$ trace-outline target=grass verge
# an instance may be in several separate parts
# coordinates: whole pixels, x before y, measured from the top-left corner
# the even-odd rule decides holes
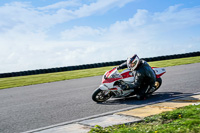
[[[111,67],[105,67],[89,69],[79,70],[70,71],[53,73],[45,74],[34,75],[26,76],[13,77],[5,78],[0,78],[0,89],[1,89],[24,86],[36,84],[52,82],[64,80],[67,80],[81,78],[95,76],[102,75],[106,72],[105,71],[109,70],[113,68],[113,66],[109,66]],[[164,67],[180,65],[187,64],[195,63],[199,63],[200,61],[200,56],[196,56],[198,57],[193,57],[177,59],[167,60],[161,61],[149,62],[149,64],[153,67]]]
[[[143,122],[131,124],[132,125],[120,125],[104,128],[97,126],[96,127],[91,129],[89,133],[200,133],[200,105],[192,105],[177,109],[173,111],[165,112],[154,116],[148,117],[145,118]]]

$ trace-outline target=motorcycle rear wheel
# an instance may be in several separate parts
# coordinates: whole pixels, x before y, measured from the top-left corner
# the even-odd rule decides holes
[[[158,90],[160,87],[162,83],[162,79],[161,78],[157,78],[155,84],[155,86],[156,90],[154,91]]]
[[[99,89],[98,87],[93,93],[92,97],[93,101],[98,102],[96,103],[101,103],[107,101],[111,96],[111,95],[109,92],[106,96],[105,94],[107,91]]]
[[[151,94],[155,92],[155,91],[159,89],[162,83],[162,79],[161,78],[157,78],[154,85],[155,89],[156,90],[152,90],[154,91],[149,94]]]
[[[162,79],[161,78],[157,78],[155,82],[154,87],[156,89],[152,90],[154,91],[148,92],[144,95],[137,95],[137,97],[139,100],[143,100],[151,96],[155,91],[159,89],[162,83]]]

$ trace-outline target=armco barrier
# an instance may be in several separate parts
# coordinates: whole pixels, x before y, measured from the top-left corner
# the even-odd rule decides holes
[[[0,78],[10,77],[23,76],[30,75],[43,74],[48,73],[61,72],[66,71],[79,70],[84,69],[95,68],[109,66],[114,66],[119,65],[127,60],[120,60],[122,61],[106,62],[101,63],[87,64],[74,66],[70,66],[55,68],[44,69],[32,70],[16,72],[6,73],[2,73],[0,74]],[[155,61],[165,60],[172,59],[176,59],[180,58],[189,57],[200,56],[200,51],[196,52],[195,52],[180,54],[170,55],[154,57],[146,58],[142,58],[148,62]]]

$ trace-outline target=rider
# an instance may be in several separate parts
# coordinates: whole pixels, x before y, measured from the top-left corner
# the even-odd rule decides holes
[[[135,77],[134,80],[134,82],[129,84],[125,84],[121,85],[121,87],[123,90],[132,89],[136,92],[138,100],[139,99],[145,99],[147,93],[151,92],[155,89],[154,86],[156,80],[156,76],[154,71],[153,70],[146,61],[139,59],[139,58],[135,53],[135,55],[127,59],[127,61],[118,66],[117,69],[129,68],[133,73]]]

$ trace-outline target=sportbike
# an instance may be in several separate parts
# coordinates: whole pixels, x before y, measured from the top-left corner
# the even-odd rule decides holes
[[[92,97],[93,101],[97,102],[98,103],[104,102],[111,98],[116,98],[127,97],[131,96],[136,95],[136,91],[135,93],[134,89],[124,90],[120,88],[120,86],[126,83],[133,83],[134,81],[134,76],[133,72],[129,69],[126,69],[120,73],[119,72],[117,69],[118,68],[113,68],[112,70],[108,71],[104,74],[102,78],[102,82],[100,86],[93,92]],[[148,92],[148,95],[150,95],[157,90],[158,90],[162,83],[162,81],[161,76],[167,71],[163,68],[159,68],[153,67],[152,68],[154,71],[156,76],[156,80],[153,92],[152,90]]]

